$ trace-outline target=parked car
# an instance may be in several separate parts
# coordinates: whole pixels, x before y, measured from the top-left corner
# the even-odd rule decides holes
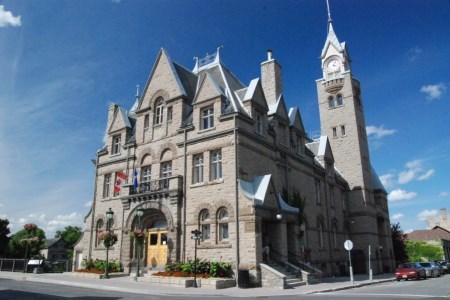
[[[440,260],[442,261],[435,261],[442,266],[444,273],[450,273],[450,266],[449,262],[445,260]]]
[[[396,280],[399,281],[402,279],[406,280],[411,279],[416,279],[418,280],[422,278],[424,279],[428,278],[425,270],[420,264],[416,262],[411,262],[413,263],[406,263],[400,264],[398,268],[396,270]]]
[[[443,274],[444,276],[444,271],[442,266],[439,263],[435,262],[430,262],[432,265],[438,269],[439,273],[438,277],[442,276]]]
[[[439,271],[439,269],[433,264],[429,262],[420,262],[419,264],[424,268],[428,277],[438,277],[440,276]]]

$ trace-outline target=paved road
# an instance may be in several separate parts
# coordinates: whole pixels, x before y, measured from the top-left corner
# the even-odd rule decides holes
[[[240,297],[230,297],[230,295],[197,295],[193,294],[189,295],[175,295],[170,293],[170,287],[167,287],[167,295],[138,294],[117,292],[77,287],[27,281],[21,281],[6,279],[0,279],[0,299],[23,300],[28,299],[37,300],[50,299],[48,300],[71,299],[82,300],[86,299],[99,300],[114,300],[125,299],[129,300],[146,299],[168,299],[172,300],[185,299],[197,299],[199,298],[207,300],[212,299],[236,299]],[[399,300],[412,299],[441,299],[446,298],[450,292],[450,275],[440,278],[430,279],[423,281],[390,282],[371,286],[367,286],[335,292],[307,295],[265,296],[253,297],[253,299],[296,299],[319,300],[323,299],[332,300],[365,299]]]

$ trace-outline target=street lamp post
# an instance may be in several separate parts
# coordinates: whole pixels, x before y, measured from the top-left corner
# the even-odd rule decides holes
[[[197,288],[196,276],[197,266],[197,244],[199,239],[200,241],[201,232],[202,231],[196,230],[191,231],[192,235],[191,237],[194,241],[195,245],[194,250],[194,282],[193,287]]]
[[[141,247],[140,242],[137,238],[135,240],[137,252],[137,265],[136,274],[136,278],[140,276],[140,245]],[[141,218],[144,212],[143,208],[140,205],[139,207],[136,212],[136,213],[138,217],[138,228],[141,229]]]
[[[108,255],[110,244],[109,244],[110,242],[108,241],[105,246],[106,246],[106,258],[105,269],[104,278],[107,279],[109,278],[108,270],[109,266],[108,259]],[[107,222],[106,224],[108,233],[110,232],[110,220],[113,218],[114,212],[113,212],[110,207],[109,210],[104,214],[106,214]]]

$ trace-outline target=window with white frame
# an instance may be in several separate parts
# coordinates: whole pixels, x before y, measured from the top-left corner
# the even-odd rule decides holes
[[[120,134],[118,135],[114,135],[112,139],[112,145],[111,154],[120,154],[121,148],[121,136]]]
[[[193,156],[193,184],[203,182],[204,166],[203,154],[198,154]]]
[[[223,207],[219,209],[217,216],[218,239],[220,241],[228,240],[229,239],[228,222],[228,213],[227,209]]]
[[[111,174],[106,174],[104,175],[103,192],[103,198],[108,198],[110,196],[111,182]]]
[[[263,134],[263,118],[261,114],[257,112],[256,115],[256,132],[260,134]]]
[[[151,180],[151,166],[145,166],[141,168],[141,182],[150,182]]]
[[[100,240],[99,235],[104,229],[104,223],[102,219],[101,219],[97,221],[96,228],[96,233],[95,246],[98,247],[102,245],[102,240]]]
[[[203,209],[200,213],[199,222],[200,223],[199,225],[202,237],[202,241],[208,240],[210,239],[211,221],[210,214],[208,210],[207,209]]]
[[[164,102],[162,98],[158,98],[155,105],[154,124],[157,125],[162,124],[163,122],[164,106]]]
[[[211,161],[210,166],[210,180],[217,180],[222,178],[222,157],[221,150],[216,150],[211,152],[210,161]]]
[[[321,203],[320,192],[320,181],[319,179],[315,179],[315,193],[316,203],[320,204]]]
[[[201,111],[201,128],[202,130],[212,128],[214,127],[214,110],[213,106],[208,106],[210,107],[203,108]]]
[[[161,163],[160,172],[160,178],[166,178],[172,176],[172,161],[166,161],[168,162],[163,162]]]

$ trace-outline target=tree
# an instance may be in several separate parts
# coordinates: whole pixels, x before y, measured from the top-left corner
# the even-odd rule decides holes
[[[8,243],[10,238],[7,236],[10,234],[10,230],[8,226],[9,224],[9,220],[7,219],[0,219],[0,257],[5,257],[7,256],[8,248]]]
[[[399,223],[395,224],[391,224],[391,230],[393,246],[394,250],[394,254],[397,264],[401,263],[409,261],[408,260],[408,254],[406,250],[407,234],[404,233]]]
[[[73,257],[73,247],[75,244],[79,239],[82,233],[81,228],[77,226],[66,226],[64,230],[63,231],[59,230],[55,233],[55,238],[59,238],[60,236],[67,244],[67,248],[71,248],[67,250],[68,254],[68,257],[71,258]]]
[[[408,255],[411,261],[432,261],[439,260],[443,259],[444,255],[442,246],[439,244],[431,244],[424,241],[406,241],[406,247]]]
[[[45,236],[45,232],[36,225],[34,224],[25,224],[23,229],[14,234],[9,241],[8,246],[9,256],[15,258],[21,258],[27,256],[27,258],[39,255],[40,250],[44,244]]]

